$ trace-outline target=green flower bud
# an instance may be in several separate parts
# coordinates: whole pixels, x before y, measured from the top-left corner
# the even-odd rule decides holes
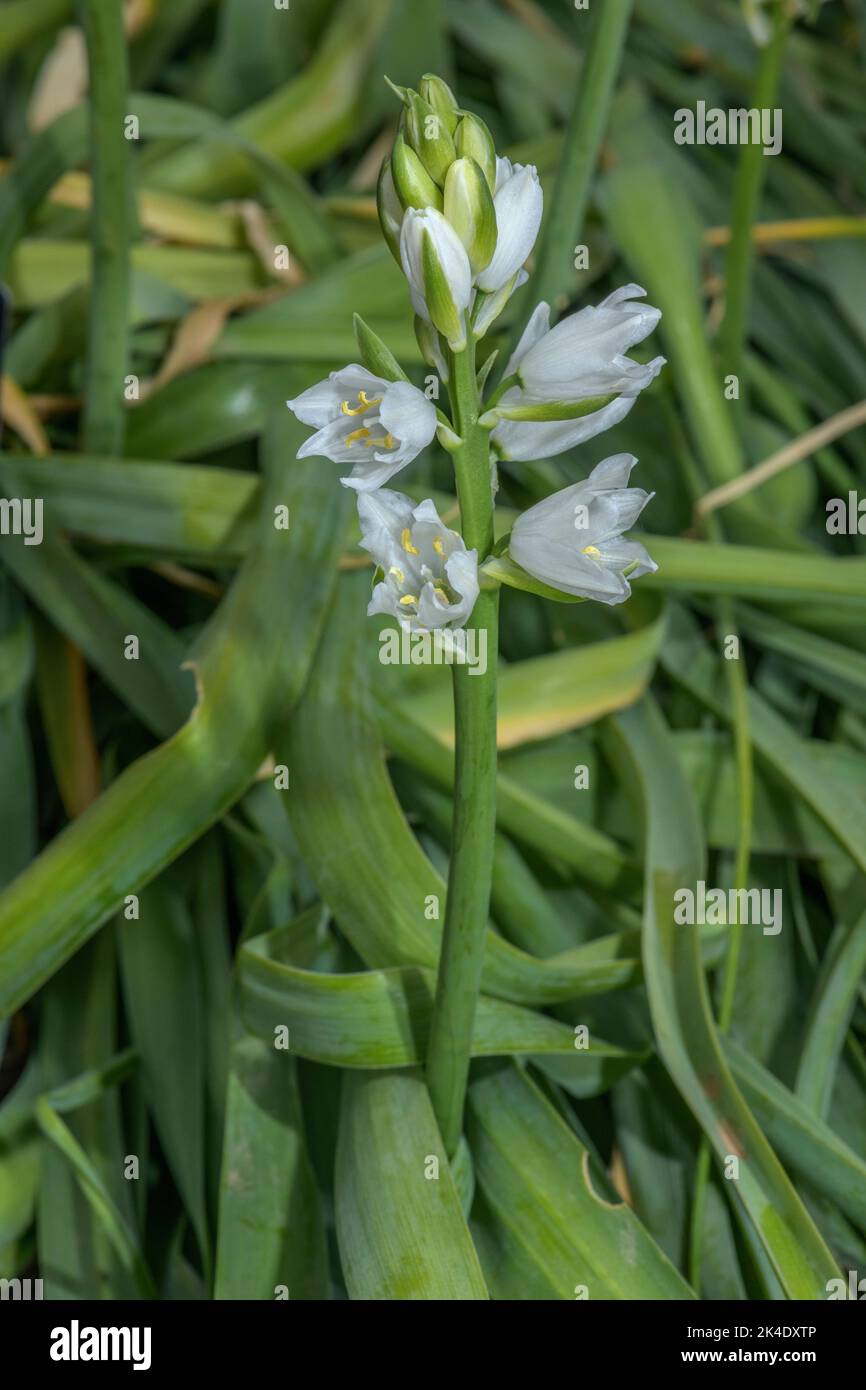
[[[406,135],[409,143],[434,181],[441,187],[444,183],[447,172],[455,157],[454,143],[443,119],[418,93],[410,90],[406,118]]]
[[[395,259],[400,264],[399,238],[403,217],[403,208],[396,191],[390,161],[386,158],[382,164],[377,184],[376,194],[378,215],[384,238]]]
[[[432,323],[417,314],[414,321],[415,336],[424,361],[430,366],[435,369],[441,381],[447,384],[449,377],[447,362],[439,333]]]
[[[465,308],[455,294],[453,286],[439,256],[439,248],[428,231],[422,233],[421,252],[421,261],[426,302],[432,322],[446,338],[454,351],[462,351],[466,344],[466,333],[464,319]]]
[[[459,120],[459,108],[456,98],[447,83],[436,74],[425,74],[419,85],[419,94],[441,118],[449,134],[453,135]]]
[[[417,313],[431,321],[448,342],[453,351],[462,351],[466,344],[465,316],[472,299],[472,273],[466,251],[456,232],[441,213],[430,208],[421,210],[408,209],[401,232],[401,253],[403,268],[411,287],[413,302]]]
[[[473,158],[482,169],[491,192],[495,191],[496,175],[496,153],[492,135],[484,122],[471,112],[465,112],[462,117],[455,132],[454,140],[457,156]]]
[[[473,158],[461,157],[452,164],[447,174],[444,191],[444,212],[447,219],[457,232],[467,252],[473,272],[478,273],[491,262],[497,243],[497,222],[492,194],[479,164]]]
[[[402,135],[398,134],[393,146],[391,162],[391,171],[398,198],[404,209],[434,207],[441,212],[443,205],[443,198],[440,190],[433,181],[415,151],[407,144]]]

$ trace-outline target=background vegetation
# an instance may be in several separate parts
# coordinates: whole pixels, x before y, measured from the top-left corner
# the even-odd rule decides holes
[[[2,496],[45,499],[44,543],[0,538],[0,1276],[38,1272],[51,1298],[516,1298],[749,1298],[822,1297],[839,1268],[866,1270],[866,999],[866,553],[863,534],[828,534],[826,503],[866,488],[863,408],[802,443],[805,432],[859,403],[866,377],[866,29],[861,5],[834,0],[760,50],[734,0],[610,0],[581,13],[562,0],[258,0],[85,0],[81,14],[66,0],[5,0],[0,6],[0,269],[13,301],[3,371]],[[539,165],[548,213],[528,295],[582,305],[633,279],[664,312],[656,344],[670,364],[622,425],[569,456],[501,469],[500,520],[622,448],[640,456],[639,484],[656,490],[644,538],[660,566],[622,611],[503,594],[499,806],[495,884],[464,1146],[454,1166],[445,1160],[420,1071],[441,926],[424,905],[443,892],[450,812],[448,673],[378,664],[378,627],[361,616],[370,581],[335,465],[293,459],[303,435],[283,402],[356,355],[351,316],[358,311],[423,383],[403,281],[378,233],[372,189],[397,113],[381,74],[408,84],[438,70],[512,157]],[[674,927],[671,893],[698,881],[783,890],[784,927]],[[784,151],[674,144],[674,110],[696,105],[782,107]],[[447,462],[434,448],[406,476],[409,489],[454,511]],[[783,449],[775,474],[710,512],[695,501]],[[524,298],[491,347],[502,346],[530,305]]]

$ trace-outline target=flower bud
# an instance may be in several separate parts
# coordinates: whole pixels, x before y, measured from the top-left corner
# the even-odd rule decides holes
[[[454,137],[454,142],[457,156],[473,158],[481,167],[491,192],[495,191],[496,179],[496,153],[492,135],[484,122],[471,112],[465,112],[458,125]]]
[[[460,117],[459,108],[456,98],[447,83],[436,74],[425,74],[419,85],[419,94],[441,118],[449,134],[453,136]]]
[[[440,211],[443,206],[443,198],[440,190],[433,181],[416,153],[399,133],[393,145],[391,164],[391,171],[398,198],[404,209],[412,208],[419,209],[433,207]]]
[[[447,384],[449,377],[449,372],[439,333],[432,323],[420,315],[416,315],[414,322],[415,336],[424,361],[436,371],[441,381]]]
[[[410,90],[406,115],[406,138],[434,182],[442,187],[449,167],[455,157],[454,143],[443,119],[418,93]]]
[[[465,316],[472,296],[472,274],[467,254],[461,240],[442,214],[433,208],[421,210],[408,209],[402,226],[400,247],[403,269],[409,281],[415,312],[428,319],[446,338],[453,351],[462,351],[466,344]]]
[[[444,191],[444,215],[457,232],[468,254],[473,273],[477,273],[486,267],[492,258],[497,244],[497,221],[492,195],[480,166],[473,158],[461,157],[452,164],[447,174]]]
[[[382,164],[377,184],[376,194],[378,215],[384,238],[395,259],[400,263],[399,239],[403,216],[403,209],[396,191],[390,161],[386,158]]]

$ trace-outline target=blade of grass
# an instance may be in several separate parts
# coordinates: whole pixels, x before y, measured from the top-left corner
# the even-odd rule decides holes
[[[115,454],[122,452],[125,419],[124,392],[128,350],[129,251],[131,202],[130,149],[123,127],[128,110],[127,52],[121,7],[98,0],[83,0],[83,16],[88,58],[90,106],[90,158],[92,185],[91,237],[91,282],[85,398],[81,426],[84,452]]]

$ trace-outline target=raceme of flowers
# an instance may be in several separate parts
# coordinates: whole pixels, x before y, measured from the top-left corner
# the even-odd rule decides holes
[[[536,169],[498,157],[487,125],[472,113],[463,111],[444,80],[428,74],[417,91],[395,87],[404,107],[391,155],[383,163],[376,197],[384,236],[408,283],[421,355],[446,385],[452,376],[455,354],[473,351],[527,277],[526,265],[542,223],[543,195]],[[324,456],[348,469],[340,481],[357,492],[362,544],[378,567],[368,613],[389,614],[410,631],[455,631],[467,624],[486,573],[477,553],[442,522],[431,499],[418,503],[385,485],[437,437],[452,452],[462,444],[456,426],[426,394],[410,383],[384,344],[362,324],[358,347],[366,365],[351,364],[286,403],[299,420],[315,429],[297,456]],[[539,303],[479,419],[498,458],[517,461],[552,458],[620,422],[665,363],[661,356],[643,364],[627,354],[657,326],[661,313],[644,302],[645,290],[631,283],[550,327],[550,306]],[[623,453],[602,461],[586,480],[553,494],[517,518],[505,557],[527,579],[570,596],[617,604],[630,596],[630,580],[657,568],[642,544],[623,539],[653,495],[627,484],[636,458]],[[500,570],[494,582],[511,582]]]

